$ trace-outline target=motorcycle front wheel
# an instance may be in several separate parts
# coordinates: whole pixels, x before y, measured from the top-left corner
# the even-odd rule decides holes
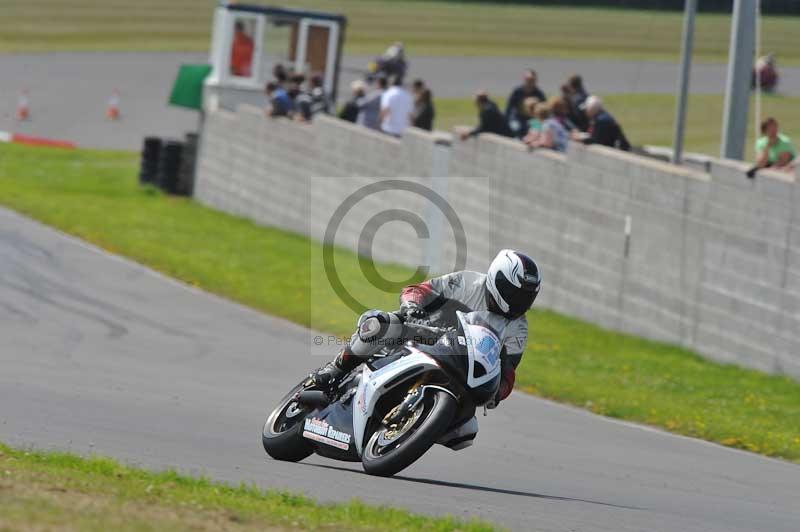
[[[313,447],[302,435],[303,425],[306,413],[305,408],[294,400],[295,395],[304,388],[304,382],[296,386],[285,396],[281,400],[278,405],[271,413],[267,419],[262,432],[262,441],[265,451],[273,458],[278,460],[295,462],[305,459],[313,453]]]
[[[362,456],[363,469],[369,474],[380,476],[391,476],[411,465],[430,449],[451,423],[457,408],[456,400],[444,390],[430,389],[415,410],[399,423],[391,427],[380,425],[370,437],[364,449]]]

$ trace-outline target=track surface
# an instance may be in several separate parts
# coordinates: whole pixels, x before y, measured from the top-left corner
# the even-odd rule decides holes
[[[641,531],[800,531],[800,470],[798,466],[610,420],[516,393],[499,409],[479,419],[481,429],[476,445],[460,453],[437,447],[396,479],[366,477],[355,464],[343,464],[314,457],[299,465],[268,460],[260,445],[260,429],[267,410],[294,383],[324,359],[310,354],[313,332],[178,284],[140,266],[109,255],[6,210],[0,209],[0,439],[11,444],[110,455],[137,465],[156,468],[175,466],[186,472],[207,474],[215,478],[299,490],[325,502],[358,497],[370,503],[386,503],[424,513],[482,517],[518,530]]]
[[[138,149],[145,135],[181,137],[186,131],[197,129],[197,112],[166,105],[179,63],[207,63],[206,53],[115,53],[65,53],[0,55],[0,130],[54,137],[73,141],[84,147]],[[412,57],[410,76],[426,79],[437,97],[469,97],[482,88],[497,96],[505,96],[519,83],[523,69],[537,68],[542,88],[553,95],[569,75],[579,73],[583,75],[589,90],[601,93],[674,93],[678,66],[669,62],[645,61],[560,60],[549,58],[459,57]],[[691,87],[692,92],[722,94],[724,90],[725,64],[697,64],[692,72]],[[372,58],[364,56],[345,57],[339,92],[341,100],[349,94],[349,84]],[[800,67],[782,67],[780,91],[788,95],[800,95]],[[27,87],[30,93],[32,120],[18,124],[14,119],[18,92]],[[104,114],[108,99],[114,89],[120,90],[122,121],[112,122],[105,119]]]

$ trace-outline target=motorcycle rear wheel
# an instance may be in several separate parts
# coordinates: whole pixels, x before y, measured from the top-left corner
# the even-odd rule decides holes
[[[262,443],[265,450],[271,457],[278,460],[294,462],[300,461],[313,454],[313,447],[302,435],[305,413],[302,407],[294,400],[294,396],[304,388],[303,383],[296,386],[285,396],[281,400],[278,405],[269,415],[262,430]]]
[[[406,421],[410,425],[393,430],[381,425],[373,433],[365,446],[362,456],[362,464],[366,473],[378,476],[392,476],[412,464],[428,451],[449,426],[457,410],[456,400],[444,390],[430,389],[420,405]]]

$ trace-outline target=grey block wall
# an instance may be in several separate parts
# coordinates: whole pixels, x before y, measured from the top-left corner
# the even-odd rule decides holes
[[[518,142],[490,135],[443,147],[432,134],[412,129],[400,141],[326,116],[309,125],[266,119],[258,108],[242,106],[235,114],[220,110],[209,114],[203,134],[195,195],[199,202],[321,240],[336,209],[356,190],[394,177],[420,184],[444,195],[463,226],[467,244],[467,268],[482,270],[502,246],[527,250],[542,266],[545,283],[540,297],[542,305],[605,327],[689,347],[710,358],[800,378],[800,187],[794,177],[764,170],[754,181],[745,178],[746,165],[730,161],[712,161],[709,174],[601,147],[572,145],[566,155],[545,151],[530,152]],[[390,222],[376,232],[373,250],[376,260],[411,265],[432,264],[435,271],[448,271],[455,265],[456,247],[452,227],[424,196],[395,190],[367,196],[343,218],[334,243],[357,251],[366,222],[386,208],[417,214],[431,230],[431,240],[422,241],[408,223]]]

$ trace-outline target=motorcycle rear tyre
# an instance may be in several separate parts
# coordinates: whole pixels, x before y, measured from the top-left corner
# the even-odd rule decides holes
[[[302,383],[294,388],[285,396],[281,400],[277,406],[269,415],[262,430],[262,443],[265,450],[272,458],[283,461],[298,462],[313,454],[313,446],[302,435],[304,425],[301,421],[284,431],[276,432],[274,426],[278,416],[286,409],[295,396],[303,387]]]

